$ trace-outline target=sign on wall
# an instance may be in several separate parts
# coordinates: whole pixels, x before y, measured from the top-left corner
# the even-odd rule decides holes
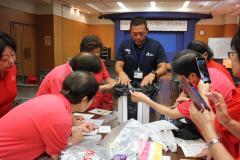
[[[187,31],[187,21],[177,20],[151,20],[147,21],[149,31]],[[120,23],[120,30],[129,30],[130,24],[130,20],[121,20]]]
[[[214,58],[219,59],[228,58],[228,52],[232,51],[231,46],[231,42],[232,38],[219,37],[217,38],[209,38],[208,40],[208,44],[211,49],[212,49],[214,56]]]

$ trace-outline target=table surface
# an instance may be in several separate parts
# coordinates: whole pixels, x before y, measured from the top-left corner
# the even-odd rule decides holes
[[[163,155],[166,156],[170,156],[171,158],[171,160],[178,160],[182,159],[187,160],[199,160],[202,158],[187,158],[185,157],[183,152],[181,148],[178,145],[177,152],[173,152],[175,153],[169,151],[167,152],[163,151]],[[112,127],[110,128],[113,128],[119,125],[120,125],[120,124],[117,119],[114,119],[107,123],[102,124],[104,125],[108,125]],[[98,116],[96,115],[92,118],[97,119],[104,119],[105,116]],[[103,134],[103,139],[106,135],[107,134]],[[151,113],[152,117],[154,117],[153,112],[152,115]],[[151,119],[154,120],[154,119],[155,118]]]

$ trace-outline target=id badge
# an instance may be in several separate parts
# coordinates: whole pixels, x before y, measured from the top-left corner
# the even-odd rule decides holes
[[[143,73],[144,72],[140,71],[140,69],[136,70],[134,72],[134,78],[137,79],[143,79]]]

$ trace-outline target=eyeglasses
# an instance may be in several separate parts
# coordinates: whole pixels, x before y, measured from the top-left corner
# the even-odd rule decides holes
[[[235,51],[230,51],[232,52],[228,52],[228,58],[231,58],[233,55],[234,54],[238,53]]]

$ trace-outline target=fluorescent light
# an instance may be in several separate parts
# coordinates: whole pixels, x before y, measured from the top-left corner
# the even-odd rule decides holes
[[[190,2],[191,1],[185,1],[182,7],[183,8],[187,8],[189,6]]]
[[[156,2],[155,1],[151,1],[150,3],[152,7],[156,7]]]
[[[126,6],[121,2],[117,2],[117,3],[122,9],[126,9]]]
[[[208,5],[208,1],[207,1],[203,3],[203,6],[207,6]]]
[[[73,13],[75,12],[73,6],[70,10],[71,14],[75,14]]]
[[[102,10],[94,5],[95,4],[89,3],[87,3],[88,6],[98,11],[98,12],[102,12]]]

